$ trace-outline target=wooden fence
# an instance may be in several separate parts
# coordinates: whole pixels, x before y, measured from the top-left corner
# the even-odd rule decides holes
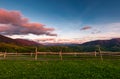
[[[44,56],[50,55],[54,55],[59,56],[59,59],[62,60],[63,60],[63,56],[70,56],[68,55],[75,56],[91,56],[96,57],[97,56],[98,58],[98,55],[103,62],[103,57],[101,56],[119,56],[120,58],[120,52],[100,52],[102,53],[96,52],[83,52],[85,53],[72,52],[73,53],[68,52],[64,53],[60,51],[61,52],[37,52],[37,51],[34,53],[16,53],[18,52],[14,53],[0,52],[0,57],[3,57],[1,58],[6,59],[8,55],[9,56],[18,56],[16,57],[24,55],[22,56],[26,56],[25,55],[33,57],[35,60],[38,60],[38,56],[46,55]]]

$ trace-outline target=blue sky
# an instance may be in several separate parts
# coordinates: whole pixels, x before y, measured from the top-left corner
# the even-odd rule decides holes
[[[24,17],[28,17],[31,22],[38,22],[46,25],[45,27],[50,27],[57,29],[53,32],[58,34],[57,39],[68,39],[66,40],[67,42],[69,38],[69,43],[71,39],[73,43],[75,41],[80,42],[84,42],[84,40],[88,41],[92,40],[101,39],[113,38],[115,38],[120,37],[119,30],[120,32],[120,0],[0,0],[0,8],[7,10],[11,10],[20,11]],[[49,38],[56,38],[56,37],[41,35],[39,35],[35,36],[34,35],[25,37],[26,38],[30,38],[34,36],[36,39]],[[83,27],[91,27],[90,29],[80,30],[81,28],[85,28]],[[113,30],[114,26],[116,29],[116,27],[118,28],[117,30]],[[15,37],[14,35],[13,37]]]

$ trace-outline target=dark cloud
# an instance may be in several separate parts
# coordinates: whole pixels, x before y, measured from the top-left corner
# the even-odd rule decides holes
[[[41,35],[45,34],[44,35],[52,36],[56,36],[58,34],[53,34],[52,32],[56,29],[52,28],[46,28],[45,25],[38,23],[31,23],[28,18],[23,17],[21,13],[17,11],[9,11],[4,9],[0,9],[0,33],[7,35],[12,35],[16,34],[21,35],[25,35],[30,33],[32,34]]]
[[[89,26],[84,26],[86,27],[83,27],[79,30],[88,30],[93,28]]]

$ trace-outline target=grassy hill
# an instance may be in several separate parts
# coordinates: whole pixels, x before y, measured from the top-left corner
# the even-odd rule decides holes
[[[0,36],[0,43],[15,44],[15,45],[24,46],[39,46],[42,45],[36,42],[24,39],[14,39],[1,35]]]

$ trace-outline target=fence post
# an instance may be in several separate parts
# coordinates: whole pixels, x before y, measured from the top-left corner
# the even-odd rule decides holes
[[[98,47],[100,56],[102,61],[103,61],[103,59],[101,51],[100,46]]]
[[[6,57],[6,50],[4,53],[4,60]]]
[[[62,60],[63,59],[62,56],[62,49],[59,53],[60,59]]]
[[[77,52],[74,52],[74,56],[77,56]]]
[[[95,50],[95,52],[95,58],[97,55]]]
[[[33,53],[31,52],[30,56],[31,54],[31,58]]]
[[[35,60],[37,60],[37,46],[35,49]]]

